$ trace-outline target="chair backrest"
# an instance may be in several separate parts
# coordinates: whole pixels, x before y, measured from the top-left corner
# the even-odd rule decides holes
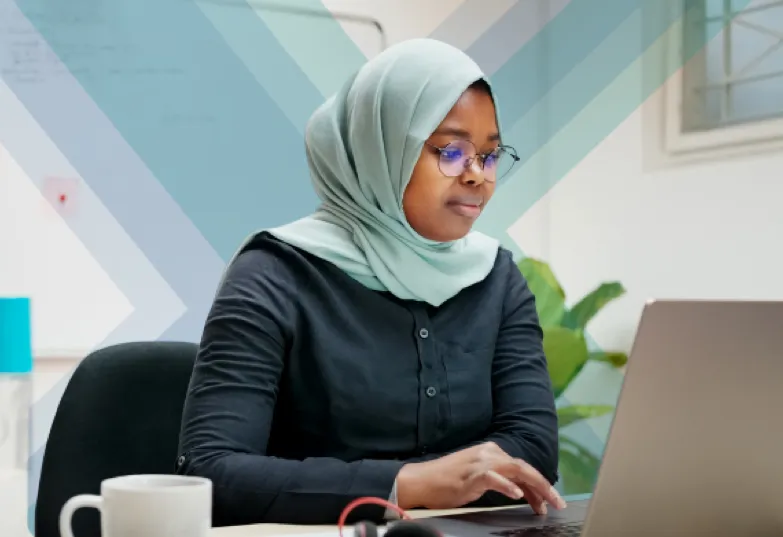
[[[45,447],[35,511],[35,537],[60,537],[58,519],[61,508],[68,499],[77,494],[100,494],[100,483],[107,478],[130,474],[174,474],[182,410],[197,351],[197,344],[176,342],[140,342],[115,345],[94,352],[82,360],[70,379],[58,406]],[[80,537],[97,537],[101,536],[99,513],[93,509],[80,509],[73,517],[74,534]]]

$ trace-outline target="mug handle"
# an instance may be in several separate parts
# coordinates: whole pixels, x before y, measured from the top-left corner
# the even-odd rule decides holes
[[[85,507],[91,507],[101,511],[103,506],[103,500],[101,496],[95,495],[84,494],[72,497],[66,502],[61,510],[59,520],[59,528],[61,537],[74,537],[72,529],[72,518],[74,513],[79,509]]]

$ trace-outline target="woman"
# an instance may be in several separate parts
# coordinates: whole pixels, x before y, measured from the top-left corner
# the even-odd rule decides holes
[[[458,49],[430,39],[416,39],[392,47],[373,59],[313,115],[306,133],[307,158],[322,206],[313,216],[249,237],[229,264],[207,320],[184,411],[178,473],[211,477],[214,487],[214,525],[233,525],[262,522],[335,523],[344,507],[359,496],[389,498],[402,508],[443,508],[524,500],[542,514],[548,503],[560,509],[564,504],[551,485],[557,480],[557,421],[534,299],[510,254],[495,241],[470,229],[493,195],[500,172],[516,160],[512,149],[501,147],[493,95],[478,66]],[[380,521],[386,514],[382,506],[357,508],[355,516]]]

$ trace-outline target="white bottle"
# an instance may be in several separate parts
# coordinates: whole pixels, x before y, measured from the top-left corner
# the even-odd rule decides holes
[[[26,470],[30,451],[30,417],[32,401],[32,351],[30,321],[30,303],[28,298],[0,298],[0,472],[10,470]]]
[[[32,400],[31,393],[32,389],[31,374],[16,374],[0,373],[0,469],[26,470],[30,451],[30,411]]]

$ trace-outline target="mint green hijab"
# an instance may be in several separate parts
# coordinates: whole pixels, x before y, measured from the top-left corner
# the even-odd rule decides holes
[[[306,152],[314,186],[323,204],[313,215],[267,231],[281,240],[332,263],[368,288],[388,292],[400,298],[420,301],[439,306],[465,288],[484,279],[494,266],[498,249],[498,241],[474,231],[462,239],[445,243],[424,239],[408,223],[402,208],[403,194],[425,141],[438,126],[469,85],[484,76],[478,65],[459,49],[433,39],[413,39],[389,48],[364,65],[342,88],[313,114],[306,131]]]

